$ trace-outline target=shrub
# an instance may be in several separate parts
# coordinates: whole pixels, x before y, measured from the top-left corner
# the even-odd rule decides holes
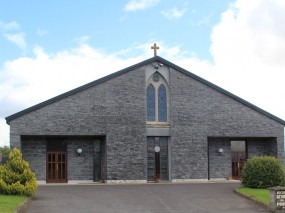
[[[29,165],[27,162],[22,159],[22,155],[18,149],[14,147],[13,152],[12,151],[9,155],[9,159],[5,164],[1,165],[0,166],[0,194],[21,195],[31,196],[36,192],[37,186],[35,173],[34,173],[30,170]]]
[[[265,188],[284,185],[285,180],[285,176],[284,169],[282,164],[279,160],[274,157],[266,156],[257,156],[247,160],[243,168],[241,175],[241,179],[242,183],[245,187],[254,188]]]

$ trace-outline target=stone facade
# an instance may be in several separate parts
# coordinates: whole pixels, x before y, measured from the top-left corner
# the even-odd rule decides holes
[[[128,179],[126,180],[146,179],[145,154],[145,146],[146,142],[145,129],[145,90],[144,86],[145,79],[143,69],[138,69],[112,79],[104,83],[81,92],[22,116],[17,119],[10,122],[11,147],[20,147],[21,135],[67,136],[98,136],[105,135],[107,140],[108,160],[107,168],[108,174],[107,179],[114,180]],[[31,151],[24,149],[24,155],[30,163],[32,168],[38,167],[38,157]],[[68,170],[71,174],[70,178],[75,179],[79,178],[78,172],[71,172],[72,167],[76,170],[76,165],[81,163],[73,161]],[[45,175],[45,159],[41,160],[41,171],[36,173],[41,180]],[[91,171],[86,171],[81,179],[93,179]],[[73,156],[75,150],[68,149],[70,157]],[[91,161],[85,160],[90,163],[90,166],[85,165],[86,170],[91,169]],[[41,151],[44,159],[45,157],[45,147]],[[35,156],[33,160],[29,156]],[[37,145],[31,143],[33,147]],[[69,147],[74,145],[71,143]]]
[[[231,144],[229,139],[227,138],[209,138],[208,141],[208,146],[209,166],[209,179],[220,178],[227,178],[231,176],[231,169],[232,171],[231,164]],[[223,149],[223,153],[219,153],[218,151],[219,147]]]
[[[249,158],[255,156],[266,155],[273,156],[277,156],[277,147],[276,138],[251,138],[247,140],[247,148],[248,156]]]
[[[79,138],[75,137],[77,138],[69,138],[67,144],[67,152],[68,160],[67,158],[68,165],[67,172],[68,180],[93,180],[93,147],[94,139],[92,138]],[[78,156],[77,151],[78,147],[82,148],[83,152],[80,156]]]
[[[277,122],[233,99],[192,78],[185,78],[184,74],[171,68],[170,73],[170,86],[171,108],[171,130],[172,152],[172,165],[177,165],[172,167],[172,178],[177,179],[196,179],[208,177],[208,146],[208,137],[213,137],[238,138],[243,139],[248,137],[265,138],[275,138],[277,145],[277,155],[280,159],[284,159],[284,125]],[[250,146],[250,150],[257,149]]]
[[[16,118],[9,120],[10,128],[10,139],[12,147],[21,147],[24,157],[36,172],[39,180],[46,180],[46,144],[45,137],[66,136],[70,138],[67,143],[68,165],[68,180],[93,180],[93,148],[92,138],[103,137],[106,145],[103,152],[107,154],[103,159],[102,174],[107,182],[134,181],[145,182],[147,178],[147,159],[146,144],[147,132],[161,132],[152,127],[151,131],[146,131],[146,74],[153,68],[150,64],[155,58],[151,62],[146,61],[118,75],[104,79],[89,87],[47,104],[41,106],[22,114]],[[229,142],[231,138],[248,139],[248,156],[263,154],[277,155],[280,159],[284,160],[284,125],[198,80],[184,73],[182,69],[161,58],[158,59],[164,63],[163,69],[166,70],[169,89],[170,124],[169,131],[169,162],[170,180],[190,180],[228,177],[231,167]],[[78,157],[75,151],[79,144],[83,149],[83,155]],[[216,147],[222,147],[224,151],[224,156],[218,156]]]
[[[37,180],[45,180],[46,178],[46,139],[42,137],[22,137],[21,142],[21,150],[23,155],[23,159],[24,159],[29,162],[30,167],[32,171],[36,173],[37,176]]]

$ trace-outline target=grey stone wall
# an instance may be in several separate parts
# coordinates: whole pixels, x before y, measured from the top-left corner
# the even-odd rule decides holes
[[[146,145],[145,126],[146,111],[145,96],[145,76],[144,67],[124,74],[61,100],[24,115],[10,122],[10,142],[12,147],[20,147],[21,141],[21,135],[58,136],[106,136],[106,143],[107,163],[105,171],[108,180],[120,179],[133,180],[146,180],[146,154],[145,149]],[[69,174],[69,178],[77,178],[78,174]],[[45,170],[40,172],[39,177],[45,177]],[[31,162],[32,165],[36,165],[36,162]],[[86,174],[85,178],[89,177],[90,174]],[[29,161],[35,161],[31,157]]]
[[[226,138],[210,138],[208,139],[208,143],[209,149],[208,147],[209,157],[209,179],[216,178],[227,178],[232,175],[231,174],[232,170],[231,159],[231,144],[230,139]],[[223,149],[223,153],[218,153],[218,152],[219,147]]]
[[[36,174],[37,180],[46,180],[46,139],[42,137],[23,137],[21,143],[21,149],[23,157],[23,159],[27,161],[28,162],[31,169]]]
[[[146,137],[145,133],[146,125],[146,110],[145,87],[145,73],[143,68],[140,69],[112,80],[112,84],[109,84],[107,98],[108,96],[108,106],[105,113],[108,115],[106,143],[107,147],[107,180],[146,180],[146,154],[145,150],[146,144]]]
[[[77,138],[69,138],[67,144],[67,157],[68,155],[67,162],[68,162],[67,173],[68,180],[93,180],[93,148],[93,143],[94,139],[90,138],[79,138],[75,137]],[[78,157],[77,148],[82,148],[82,154]]]
[[[249,138],[251,139],[247,139],[247,150],[248,156],[249,158],[255,156],[267,155],[272,156],[277,156],[277,145],[276,138]]]
[[[170,90],[171,120],[172,166],[172,178],[177,179],[203,179],[207,178],[208,159],[207,154],[207,141],[208,137],[230,137],[234,138],[259,137],[276,137],[277,145],[277,156],[284,160],[284,127],[278,123],[225,95],[193,79],[187,77],[183,74],[172,69],[170,71]]]

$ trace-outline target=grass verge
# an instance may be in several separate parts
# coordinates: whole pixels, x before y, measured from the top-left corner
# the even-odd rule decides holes
[[[268,189],[254,189],[242,187],[238,188],[237,187],[236,191],[247,196],[252,198],[263,203],[267,205],[269,205],[270,200],[269,191]]]
[[[24,201],[28,199],[28,197],[24,196],[6,195],[0,195],[0,212],[3,213],[13,213]]]

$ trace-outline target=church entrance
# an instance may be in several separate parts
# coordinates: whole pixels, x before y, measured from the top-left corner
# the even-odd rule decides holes
[[[168,167],[168,137],[147,137],[147,179],[148,181],[152,181],[169,180]]]
[[[66,146],[66,142],[62,139],[49,139],[47,142],[47,148],[46,169],[46,179],[47,183],[60,183],[67,182],[67,159]]]

